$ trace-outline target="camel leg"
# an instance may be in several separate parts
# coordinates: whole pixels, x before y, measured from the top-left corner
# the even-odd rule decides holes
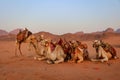
[[[29,43],[28,50],[31,51],[31,47],[32,43]]]
[[[39,54],[39,50],[37,42],[36,44],[32,42],[33,43],[29,43],[32,44],[35,50],[36,54],[40,55]]]
[[[79,63],[83,62],[83,57],[82,57],[76,62]]]
[[[83,56],[79,55],[78,56],[79,61],[78,59],[77,63],[81,63],[83,60]]]
[[[22,56],[23,55],[21,51],[21,43],[18,43],[18,48],[21,55]]]
[[[15,46],[15,56],[17,56],[17,55],[18,43],[16,41]]]
[[[107,62],[108,60],[108,58],[104,58],[104,59],[99,60],[102,62]]]
[[[108,58],[105,58],[101,59],[92,59],[90,60],[95,62],[98,61],[103,62],[107,62],[108,60]]]
[[[21,47],[21,43],[16,42],[15,47],[15,56],[17,56],[17,50],[18,48],[20,53],[22,56]]]
[[[103,59],[101,59],[101,62],[107,62],[108,60],[108,56],[106,55],[111,53],[107,53],[103,50],[101,53],[101,54],[103,57]]]
[[[105,62],[109,60],[107,59],[109,58],[105,57],[102,59],[91,59],[91,61],[97,62],[95,61]]]
[[[108,59],[107,55],[103,54],[102,53],[103,59],[100,59],[101,62],[107,62],[108,60]]]
[[[96,62],[96,61],[100,61],[102,60],[95,58],[97,59],[92,58],[91,61]]]
[[[77,54],[72,54],[72,61],[70,62],[76,62],[77,58]]]
[[[91,61],[95,61],[106,62],[108,61],[108,58],[105,54],[103,59],[91,59]]]
[[[47,63],[50,64],[54,64],[54,61],[52,60],[47,60]]]
[[[40,57],[37,59],[41,61],[47,59],[46,57],[41,57],[40,59]]]
[[[62,58],[53,62],[56,64],[63,62],[64,62],[64,58]]]

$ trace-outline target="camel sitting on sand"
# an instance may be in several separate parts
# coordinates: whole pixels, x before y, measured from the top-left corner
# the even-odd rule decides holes
[[[76,48],[75,46],[75,49],[73,53],[71,54],[72,56],[72,60],[75,62],[80,63],[84,61],[84,60],[88,60],[89,58],[89,54],[87,48],[87,44],[83,43],[85,44],[83,44],[80,42]]]
[[[117,59],[119,57],[117,57],[115,49],[113,49],[113,47],[108,48],[110,47],[105,47],[105,43],[103,46],[103,42],[99,40],[95,40],[93,44],[93,46],[96,50],[96,59],[91,59],[91,61],[99,61],[103,62],[107,61],[112,58]],[[111,51],[112,50],[114,51]]]
[[[47,63],[52,64],[53,63],[57,64],[58,63],[64,62],[64,60],[66,56],[64,53],[64,52],[61,46],[58,44],[54,46],[54,50],[53,47],[50,46],[54,44],[50,44],[52,43],[48,41],[46,41],[45,46],[44,56],[39,58],[34,57],[36,58],[33,59],[44,60],[46,59],[47,61]]]
[[[38,49],[37,45],[37,41],[36,37],[31,33],[33,32],[30,32],[26,27],[25,30],[22,31],[20,30],[16,37],[16,41],[15,45],[16,43],[15,52],[15,56],[17,56],[17,49],[19,49],[20,54],[23,55],[21,51],[21,44],[25,42],[31,44],[28,46],[32,45],[33,45],[33,46],[35,49],[36,53],[38,53],[38,51],[37,47]]]

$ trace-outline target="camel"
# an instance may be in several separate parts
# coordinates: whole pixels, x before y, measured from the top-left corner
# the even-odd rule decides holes
[[[63,48],[65,55],[66,53],[65,62],[70,61],[72,57],[71,56],[72,51],[72,47],[70,46],[68,42],[64,44]]]
[[[79,43],[77,47],[76,47],[74,51],[71,55],[72,55],[72,61],[75,62],[80,63],[84,61],[86,58],[86,60],[89,59],[89,54],[87,48],[87,44],[85,44]]]
[[[37,58],[38,60],[45,60],[46,58],[47,62],[47,63],[52,64],[53,63],[57,64],[58,63],[64,62],[64,60],[66,56],[64,53],[63,49],[62,48],[58,43],[52,51],[52,49],[51,44],[52,46],[51,42],[46,41],[48,42],[45,43],[45,47],[44,56],[40,58]],[[35,58],[35,59],[36,59],[36,58]]]
[[[43,60],[46,56],[46,41],[48,40],[44,39],[40,39],[42,40],[39,40],[38,47],[39,53],[33,58],[36,60]]]
[[[29,48],[31,44],[32,46],[33,44],[33,48],[34,47],[37,54],[39,53],[37,45],[38,45],[38,42],[36,38],[32,33],[33,32],[30,32],[26,27],[25,30],[22,31],[20,30],[16,37],[16,41],[15,46],[16,44],[15,49],[15,56],[17,56],[17,49],[19,49],[20,55],[23,55],[21,49],[21,44],[24,43],[29,43]]]
[[[95,61],[106,62],[110,59],[112,58],[117,59],[116,51],[114,51],[115,53],[112,52],[111,54],[111,50],[106,51],[105,48],[104,46],[103,48],[103,42],[102,42],[99,40],[95,40],[93,43],[93,47],[95,48],[96,52],[96,59],[91,59],[91,61]],[[116,50],[112,48],[114,47],[108,49]],[[105,44],[104,43],[104,45],[105,45]]]

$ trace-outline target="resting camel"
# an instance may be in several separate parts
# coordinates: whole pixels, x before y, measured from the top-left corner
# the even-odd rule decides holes
[[[112,58],[117,59],[119,57],[117,57],[115,49],[112,48],[114,47],[109,48],[108,46],[107,48],[107,52],[106,50],[105,43],[103,46],[103,42],[99,40],[95,40],[93,44],[94,49],[95,47],[96,53],[96,59],[91,59],[91,61],[99,61],[103,62],[107,61]],[[114,51],[111,51],[112,50]]]
[[[84,61],[85,59],[89,59],[89,54],[87,48],[87,44],[85,44],[79,43],[78,46],[77,46],[72,54],[72,60],[75,62],[80,63]]]
[[[20,30],[16,37],[16,43],[15,52],[15,56],[17,56],[17,49],[19,49],[20,55],[23,55],[21,51],[21,44],[26,42],[27,43],[31,44],[28,46],[32,45],[33,45],[33,46],[35,49],[36,53],[40,53],[38,51],[37,43],[37,39],[36,38],[32,33],[33,32],[30,32],[26,27],[25,30],[22,31]]]
[[[51,64],[52,63],[57,63],[55,64],[59,63],[64,62],[64,60],[66,56],[64,53],[64,52],[61,46],[57,44],[58,45],[54,46],[54,50],[53,47],[50,47],[54,45],[52,44],[50,44],[52,43],[47,41],[45,44],[45,47],[44,56],[40,58],[37,58],[38,60],[45,60],[46,58],[47,62],[47,63]],[[35,58],[35,59],[36,59],[36,58]]]

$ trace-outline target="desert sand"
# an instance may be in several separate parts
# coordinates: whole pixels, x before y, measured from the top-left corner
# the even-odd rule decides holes
[[[28,49],[27,43],[23,43],[22,46],[22,51],[24,55],[25,56],[21,56],[15,57],[14,53],[15,47],[15,42],[13,41],[0,41],[0,80],[120,80],[120,59],[114,60],[109,60],[108,62],[100,63],[102,62],[97,62],[85,61],[81,63],[76,63],[66,62],[58,64],[47,64],[46,61],[38,61],[33,59],[34,56],[36,55],[34,50],[32,49],[30,52]],[[119,57],[120,57],[120,37],[109,37],[111,38],[104,39],[104,41],[109,43],[114,46],[114,47],[116,50]],[[90,58],[94,58],[95,56],[95,50],[96,49],[92,48],[92,41],[81,41],[88,44],[88,49],[90,56]]]

